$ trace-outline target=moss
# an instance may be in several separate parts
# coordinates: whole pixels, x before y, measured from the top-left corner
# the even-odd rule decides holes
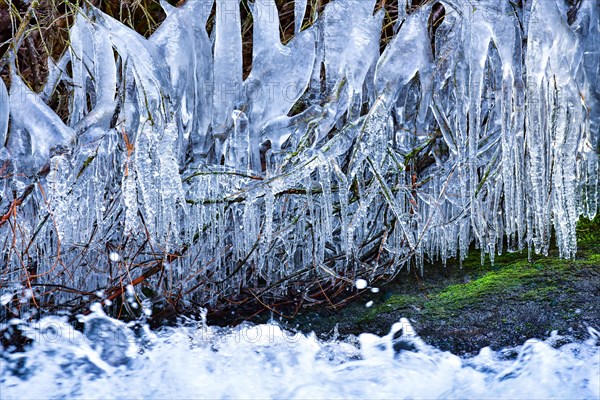
[[[551,248],[548,256],[533,255],[530,262],[527,251],[497,255],[494,266],[486,259],[482,266],[480,254],[475,250],[462,263],[449,261],[445,267],[438,263],[426,264],[423,277],[414,271],[405,271],[392,283],[385,286],[376,295],[367,291],[345,308],[333,311],[329,310],[313,311],[310,318],[302,313],[289,325],[307,331],[315,331],[327,337],[337,324],[340,335],[371,332],[381,335],[387,333],[391,325],[402,317],[411,319],[417,332],[426,342],[439,348],[461,354],[473,354],[486,345],[495,348],[517,345],[532,337],[545,338],[553,329],[580,339],[588,338],[587,326],[600,326],[600,257],[600,216],[591,221],[582,220],[578,226],[578,256],[571,260],[560,259],[556,247]],[[374,304],[370,309],[364,306],[371,299]]]
[[[408,314],[440,319],[451,319],[459,312],[487,309],[503,301],[547,303],[549,307],[556,306],[558,297],[575,293],[568,283],[578,278],[578,274],[600,265],[600,216],[593,221],[583,220],[578,227],[578,236],[580,240],[579,257],[574,260],[559,259],[554,248],[549,256],[537,256],[534,262],[529,262],[527,252],[511,253],[496,257],[496,265],[482,264],[479,255],[473,255],[464,260],[457,273],[463,275],[462,281],[456,276],[441,282],[420,282],[420,292],[392,294],[377,306],[365,312],[359,321],[367,322],[377,319],[379,315],[396,311],[403,311]]]
[[[436,296],[434,302],[447,307],[469,304],[475,300],[487,295],[494,294],[507,294],[525,284],[527,279],[531,278],[540,272],[537,269],[529,265],[524,265],[518,263],[506,267],[498,271],[491,271],[485,274],[481,277],[465,284],[458,284],[449,286]]]
[[[585,260],[582,260],[578,261],[582,264],[589,265],[600,265],[600,254],[591,254],[587,256]]]
[[[552,299],[556,297],[560,289],[556,286],[551,285],[544,287],[537,287],[526,291],[521,294],[521,298],[525,300],[540,301],[552,301]]]

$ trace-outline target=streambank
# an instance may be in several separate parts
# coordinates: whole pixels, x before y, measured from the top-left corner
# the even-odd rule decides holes
[[[423,277],[413,271],[401,274],[393,283],[382,286],[376,294],[368,288],[352,304],[340,309],[324,307],[301,312],[292,320],[282,321],[286,326],[305,332],[312,331],[325,338],[337,333],[342,336],[367,332],[386,334],[391,325],[403,317],[409,318],[418,334],[429,344],[456,354],[471,354],[486,346],[497,349],[519,345],[529,338],[546,338],[554,331],[574,339],[586,339],[589,335],[587,327],[600,328],[600,218],[593,221],[580,223],[578,230],[579,244],[577,258],[570,260],[559,259],[557,249],[552,249],[548,257],[534,255],[529,259],[527,252],[506,254],[497,257],[493,266],[487,259],[483,266],[475,253],[460,265],[451,262],[445,267],[434,264],[425,269]],[[379,287],[376,281],[370,287]]]

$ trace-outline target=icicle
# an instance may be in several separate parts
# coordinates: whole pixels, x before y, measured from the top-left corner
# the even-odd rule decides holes
[[[9,98],[7,90],[3,80],[0,79],[0,148],[4,147],[6,140],[6,136],[8,131],[9,113],[10,109],[9,104]]]
[[[88,82],[91,78],[90,73],[94,68],[93,64],[94,60],[91,47],[93,46],[92,27],[88,24],[88,20],[84,16],[78,15],[70,34],[71,44],[69,50],[71,54],[70,59],[72,60],[71,67],[74,86],[72,99],[70,107],[70,126],[72,127],[84,117],[88,111],[86,94]]]
[[[176,204],[187,214],[186,199],[181,180],[176,153],[177,129],[174,123],[170,123],[165,128],[162,135],[159,139],[157,151],[157,155],[159,159],[160,193],[162,204],[161,208],[163,224],[158,230],[164,234],[168,232],[172,235],[174,242],[179,243],[179,219]]]
[[[257,222],[259,219],[256,214],[256,208],[255,199],[250,198],[244,203],[243,218],[244,244],[244,250],[245,256],[250,254],[254,245],[254,241],[258,236]]]
[[[212,124],[214,143],[214,152],[216,164],[220,164],[223,144],[229,133],[229,126],[231,122],[231,113],[237,102],[241,100],[240,95],[242,87],[242,53],[241,22],[239,4],[239,0],[216,0],[216,19],[213,74],[213,105]]]
[[[168,65],[170,74],[171,92],[173,96],[174,106],[182,119],[181,123],[184,130],[186,139],[190,133],[194,111],[195,93],[195,53],[193,27],[184,20],[187,16],[183,10],[179,11],[162,0],[161,4],[168,16],[158,29],[152,35],[149,40],[157,49],[162,58],[169,61]]]
[[[554,2],[533,1],[529,30],[529,49],[526,58],[527,71],[530,78],[528,85],[528,102],[532,111],[528,116],[526,127],[528,131],[528,145],[530,149],[530,178],[534,195],[535,224],[534,226],[536,251],[548,252],[550,213],[554,214],[559,249],[562,256],[569,257],[573,256],[575,251],[575,224],[577,217],[575,202],[575,153],[578,146],[581,120],[581,111],[580,94],[573,81],[574,72],[581,59],[582,53],[580,42],[561,16],[558,7]],[[555,21],[553,29],[549,29],[548,20]],[[548,192],[552,195],[552,204],[548,199]]]
[[[11,78],[10,101],[10,113],[12,130],[8,144],[8,148],[15,159],[18,168],[28,169],[32,167],[37,170],[48,160],[52,148],[59,146],[68,146],[75,136],[74,132],[62,122],[58,116],[34,93],[24,83],[18,75],[12,74]],[[29,161],[29,157],[33,157],[33,164]]]
[[[157,124],[164,121],[168,101],[172,97],[168,75],[168,70],[162,67],[163,61],[156,46],[139,34],[107,15],[97,10],[98,16],[97,23],[105,29],[105,33],[110,39],[112,45],[125,62],[127,67],[135,78],[138,100],[143,106],[143,117],[147,118]]]
[[[268,256],[273,238],[273,222],[275,203],[275,198],[273,190],[267,190],[265,194],[264,205],[265,203],[265,212],[263,230],[261,238],[261,243],[263,259],[268,257]],[[268,275],[268,271],[265,271],[266,275]]]
[[[340,80],[345,76],[350,86],[349,95],[361,91],[363,82],[369,69],[374,66],[379,55],[379,34],[383,18],[382,10],[373,15],[375,1],[371,0],[356,2],[345,0],[338,0],[327,5],[323,13],[323,52],[327,91],[331,92]]]
[[[100,27],[90,28],[92,37],[85,37],[81,40],[87,40],[92,39],[92,43],[93,47],[89,49],[83,49],[82,62],[86,71],[93,67],[94,97],[95,101],[89,113],[82,119],[77,122],[74,128],[78,133],[96,126],[104,129],[108,129],[116,107],[115,100],[117,79],[116,66],[113,48],[110,42],[106,39],[108,32]],[[81,83],[85,91],[86,83],[85,78]],[[78,21],[81,25],[83,22]]]
[[[300,31],[301,30],[304,17],[306,10],[307,4],[307,0],[295,0],[294,3],[294,7],[295,27],[294,32],[296,36]]]
[[[573,25],[581,37],[583,50],[582,68],[583,72],[579,84],[581,92],[581,101],[589,119],[585,126],[580,145],[580,151],[585,156],[579,161],[581,170],[582,212],[589,220],[594,218],[600,210],[600,191],[598,150],[600,146],[600,92],[598,88],[598,76],[600,76],[600,53],[598,49],[600,45],[600,28],[599,11],[592,1],[586,1],[581,4],[577,18]]]
[[[375,188],[379,185],[373,184],[368,187],[368,188],[365,194],[360,200],[359,206],[353,215],[347,231],[348,236],[347,241],[349,243],[348,247],[354,250],[354,240],[355,232],[359,226],[359,224],[363,223],[363,220],[367,213],[368,208],[375,198],[378,192]]]
[[[40,96],[46,103],[50,98],[54,92],[58,84],[62,80],[69,80],[67,73],[66,67],[69,61],[71,61],[70,54],[69,52],[65,52],[65,54],[55,63],[52,57],[48,57],[48,77]],[[73,34],[71,32],[71,37]]]
[[[332,187],[331,189],[330,172],[329,167],[326,161],[324,160],[323,165],[319,170],[319,178],[322,190],[322,197],[324,205],[321,209],[322,210],[324,231],[322,235],[325,241],[332,241],[333,237],[332,232],[333,208]]]
[[[125,226],[124,231],[125,235],[135,234],[138,230],[138,207],[136,174],[136,170],[132,160],[126,160],[124,163],[124,168],[125,170],[123,175],[122,188],[125,210]]]
[[[136,143],[135,141],[134,163],[142,197],[145,214],[145,220],[151,233],[156,236],[157,230],[157,216],[159,212],[158,208],[161,203],[159,191],[159,172],[153,149],[157,141],[156,134],[150,123],[146,121],[138,133]]]
[[[278,11],[274,0],[257,0],[253,3],[249,3],[253,18],[253,50],[252,57],[253,61],[259,61],[261,57],[265,57],[275,49],[281,45],[279,31],[279,22]]]
[[[340,207],[341,237],[341,249],[345,252],[347,259],[351,254],[351,238],[348,233],[348,217],[349,205],[348,203],[350,195],[348,182],[345,175],[341,170],[337,162],[333,159],[332,164],[338,183],[338,196]]]
[[[260,167],[259,146],[270,138],[278,147],[282,142],[276,132],[265,130],[266,126],[280,118],[285,118],[294,105],[303,94],[309,83],[315,58],[315,40],[312,29],[307,29],[296,36],[285,46],[281,44],[279,34],[279,19],[274,0],[261,0],[256,2],[252,12],[256,14],[253,30],[253,64],[251,72],[243,84],[245,100],[249,105],[248,118],[251,124],[250,146],[253,150],[252,169],[258,171]]]
[[[226,165],[239,168],[243,171],[250,171],[250,162],[251,153],[249,148],[250,144],[248,120],[246,116],[242,111],[234,110],[232,114],[232,118],[234,123],[234,131],[232,136],[228,140],[228,153],[225,162]]]
[[[51,207],[52,217],[56,226],[58,238],[62,241],[64,239],[66,231],[73,227],[73,220],[70,206],[68,200],[69,176],[71,172],[71,167],[67,158],[63,155],[58,155],[51,158],[50,163],[50,171],[47,177],[48,189],[48,203]]]
[[[387,102],[394,98],[398,89],[411,80],[417,72],[428,74],[433,60],[427,27],[427,19],[429,15],[430,6],[424,6],[408,17],[399,32],[393,39],[379,59],[377,63],[375,74],[375,85],[378,96],[386,92]],[[408,58],[412,62],[405,62]]]
[[[309,124],[323,114],[322,108],[317,105],[313,105],[301,113],[292,117],[284,116],[279,116],[268,121],[260,130],[260,137],[263,142],[267,140],[271,141],[271,147],[274,152],[280,152],[285,142],[292,137],[292,148],[297,145],[301,136],[305,134]]]

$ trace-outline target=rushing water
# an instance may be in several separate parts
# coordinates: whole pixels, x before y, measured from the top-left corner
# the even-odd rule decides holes
[[[275,325],[245,325],[232,329],[209,327],[202,323],[190,322],[152,332],[145,326],[128,326],[96,311],[84,319],[84,332],[77,331],[62,318],[48,317],[34,324],[21,324],[22,331],[34,341],[25,352],[0,352],[0,397],[5,398],[344,398],[577,398],[596,399],[600,397],[600,351],[597,331],[590,328],[590,339],[584,342],[557,345],[565,339],[554,334],[544,341],[532,339],[517,348],[496,351],[484,347],[476,357],[463,358],[427,345],[413,331],[408,321],[404,319],[392,326],[389,335],[382,337],[365,333],[354,339],[321,341],[314,335],[293,334]]]

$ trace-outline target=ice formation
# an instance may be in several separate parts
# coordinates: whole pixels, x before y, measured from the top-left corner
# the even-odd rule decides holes
[[[295,37],[285,45],[280,40],[278,12],[274,0],[258,0],[252,5],[253,23],[252,70],[243,78],[240,10],[238,0],[189,0],[178,9],[165,4],[167,18],[148,40],[95,8],[81,9],[70,32],[70,47],[61,60],[50,63],[50,78],[42,94],[33,93],[14,72],[9,91],[0,81],[0,223],[2,291],[6,293],[34,283],[37,297],[56,302],[69,298],[72,288],[85,294],[129,283],[157,264],[162,272],[148,277],[169,297],[206,305],[249,288],[257,295],[289,295],[292,285],[301,297],[323,283],[329,288],[396,272],[409,264],[421,268],[426,260],[464,259],[473,243],[483,257],[527,248],[540,254],[548,251],[553,231],[562,257],[576,255],[575,225],[580,215],[593,219],[598,209],[598,156],[600,117],[600,53],[599,4],[594,0],[584,0],[571,10],[560,0],[534,0],[521,7],[510,1],[447,0],[400,10],[394,36],[383,50],[379,49],[384,10],[376,10],[376,0],[335,0],[310,24],[305,24],[306,0],[295,1]],[[61,81],[70,88],[69,119],[63,122],[45,102]],[[207,20],[216,22],[208,33]],[[443,16],[432,23],[434,12]]]

